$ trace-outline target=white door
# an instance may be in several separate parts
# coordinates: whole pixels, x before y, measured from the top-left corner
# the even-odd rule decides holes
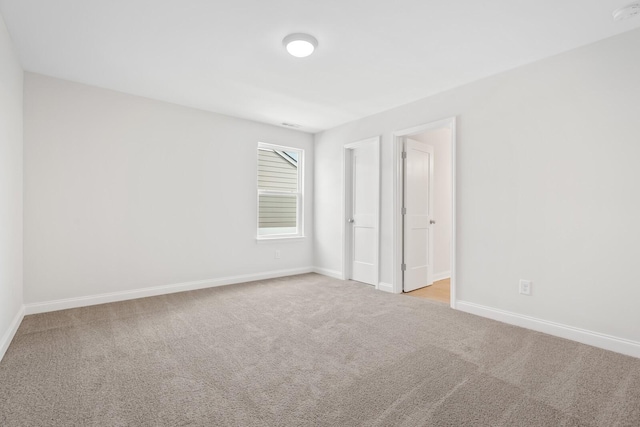
[[[377,251],[378,239],[377,234],[378,186],[378,143],[362,143],[347,151],[349,166],[349,177],[350,202],[347,211],[347,233],[350,233],[350,278],[357,281],[374,285],[377,278]]]
[[[433,226],[435,222],[433,216],[433,147],[408,138],[405,141],[404,151],[406,155],[404,161],[404,207],[403,211],[404,245],[403,251],[404,265],[403,290],[407,292],[433,284]]]

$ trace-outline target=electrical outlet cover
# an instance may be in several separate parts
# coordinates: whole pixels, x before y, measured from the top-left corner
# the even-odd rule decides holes
[[[531,295],[532,281],[526,280],[521,279],[519,283],[519,293],[525,295]]]

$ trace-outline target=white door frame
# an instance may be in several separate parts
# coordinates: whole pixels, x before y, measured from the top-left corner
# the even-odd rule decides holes
[[[450,307],[456,309],[456,116],[445,119],[397,131],[392,134],[392,138],[394,154],[394,204],[393,217],[394,253],[393,286],[393,293],[402,293],[402,272],[401,268],[403,249],[402,211],[403,190],[403,173],[402,154],[404,137],[421,133],[426,131],[447,128],[451,130],[451,178],[452,186],[451,209],[452,215],[451,222],[452,226],[451,235],[451,276]]]
[[[352,237],[347,227],[347,216],[348,210],[352,202],[352,189],[350,188],[351,162],[347,161],[348,157],[348,150],[352,150],[360,146],[374,144],[374,152],[375,174],[373,185],[375,196],[375,217],[374,222],[376,226],[375,238],[374,259],[375,268],[374,281],[375,289],[379,289],[379,261],[380,211],[380,136],[373,137],[351,143],[345,144],[343,148],[343,184],[342,213],[342,231],[343,249],[342,272],[342,280],[348,280],[351,276],[351,241]]]

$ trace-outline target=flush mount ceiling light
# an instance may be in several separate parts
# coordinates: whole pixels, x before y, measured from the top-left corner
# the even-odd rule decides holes
[[[293,56],[300,58],[306,57],[312,54],[319,43],[316,38],[310,35],[302,33],[296,33],[286,36],[283,40],[283,44],[288,52]]]
[[[640,2],[634,2],[618,9],[613,12],[613,17],[615,21],[619,21],[631,18],[636,16],[640,14]]]

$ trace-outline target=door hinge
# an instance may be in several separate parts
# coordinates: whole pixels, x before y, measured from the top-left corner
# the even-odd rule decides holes
[[[406,207],[403,207],[402,210],[402,215],[406,215],[407,214],[407,210]]]
[[[404,150],[402,153],[402,159],[406,159],[407,158],[407,154]]]
[[[401,264],[401,269],[402,271],[406,271],[406,264],[402,263],[404,264]]]

